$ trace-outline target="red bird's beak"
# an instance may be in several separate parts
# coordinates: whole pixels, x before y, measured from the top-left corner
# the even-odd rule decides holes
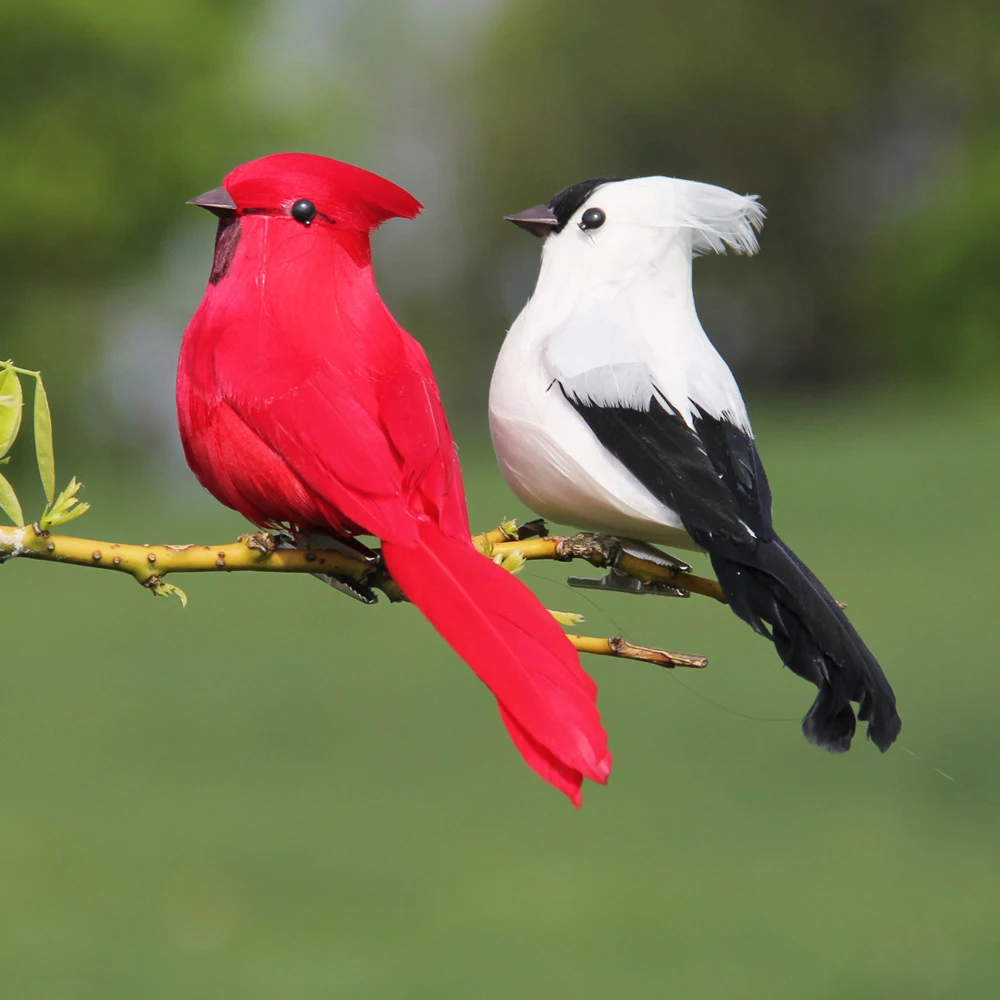
[[[236,204],[223,185],[189,200],[187,204],[195,205],[204,208],[218,216],[223,216],[235,212],[237,208]]]
[[[543,238],[551,233],[559,224],[557,217],[548,206],[540,204],[521,212],[504,217],[508,221],[524,229],[536,237]]]

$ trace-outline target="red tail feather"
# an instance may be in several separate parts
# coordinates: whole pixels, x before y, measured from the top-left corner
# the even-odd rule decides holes
[[[469,541],[447,537],[430,520],[421,520],[418,546],[401,546],[385,541],[383,551],[388,569],[410,599],[496,696],[510,735],[529,766],[579,805],[583,777],[604,784],[611,770],[611,758],[596,704],[596,685],[581,668],[577,654],[557,624],[529,589],[476,551]]]

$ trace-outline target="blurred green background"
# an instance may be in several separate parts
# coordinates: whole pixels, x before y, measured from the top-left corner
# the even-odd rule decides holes
[[[526,577],[551,607],[584,611],[588,630],[710,655],[709,671],[681,675],[589,657],[617,762],[610,787],[589,789],[579,813],[520,764],[487,693],[410,607],[363,608],[308,580],[245,575],[186,579],[187,611],[110,575],[17,562],[0,569],[0,996],[29,1000],[312,997],[603,998],[995,997],[1000,965],[995,599],[1000,271],[1000,7],[981,0],[825,4],[705,0],[701,3],[399,0],[373,5],[356,0],[42,0],[0,9],[0,299],[0,355],[43,370],[53,403],[60,479],[79,474],[93,507],[79,533],[136,541],[232,540],[244,524],[200,494],[180,460],[171,407],[179,336],[202,291],[211,254],[213,220],[182,205],[240,161],[285,147],[335,155],[389,175],[425,201],[426,215],[375,237],[380,284],[395,313],[428,348],[458,432],[475,527],[525,514],[500,480],[486,438],[485,394],[493,358],[535,275],[538,245],[498,220],[585,176],[668,173],[759,193],[770,211],[759,258],[699,261],[695,284],[703,319],[744,384],[777,499],[780,530],[843,601],[894,681],[905,725],[899,746],[883,758],[862,741],[844,758],[811,749],[797,731],[812,689],[782,670],[770,646],[713,603],[584,595],[561,584],[566,568],[530,568]],[[10,469],[28,511],[38,502],[24,454]]]

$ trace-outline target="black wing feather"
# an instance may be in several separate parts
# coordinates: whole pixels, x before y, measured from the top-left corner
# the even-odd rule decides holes
[[[836,753],[848,749],[855,730],[855,715],[850,703],[858,703],[858,716],[869,723],[868,735],[883,752],[893,743],[901,727],[893,692],[878,663],[836,602],[815,576],[780,539],[772,527],[770,486],[752,437],[728,420],[711,416],[698,407],[691,427],[662,397],[652,396],[648,409],[599,405],[562,390],[600,442],[659,500],[677,512],[687,532],[707,553],[733,611],[760,633],[772,639],[783,662],[795,673],[816,685],[820,691],[802,726],[808,740]]]

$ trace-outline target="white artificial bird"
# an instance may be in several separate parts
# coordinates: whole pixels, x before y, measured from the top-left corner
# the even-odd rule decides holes
[[[596,179],[574,184],[545,204],[506,218],[543,239],[541,267],[535,291],[507,334],[492,377],[489,408],[493,444],[505,479],[526,506],[554,521],[634,539],[706,551],[732,610],[756,631],[772,639],[784,664],[820,689],[802,725],[807,740],[835,753],[849,749],[855,729],[854,701],[870,738],[884,753],[901,731],[893,692],[878,663],[829,592],[773,531],[769,488],[737,381],[702,329],[692,291],[692,257],[706,252],[754,254],[765,211],[755,196],[741,196],[714,185],[663,177]]]

